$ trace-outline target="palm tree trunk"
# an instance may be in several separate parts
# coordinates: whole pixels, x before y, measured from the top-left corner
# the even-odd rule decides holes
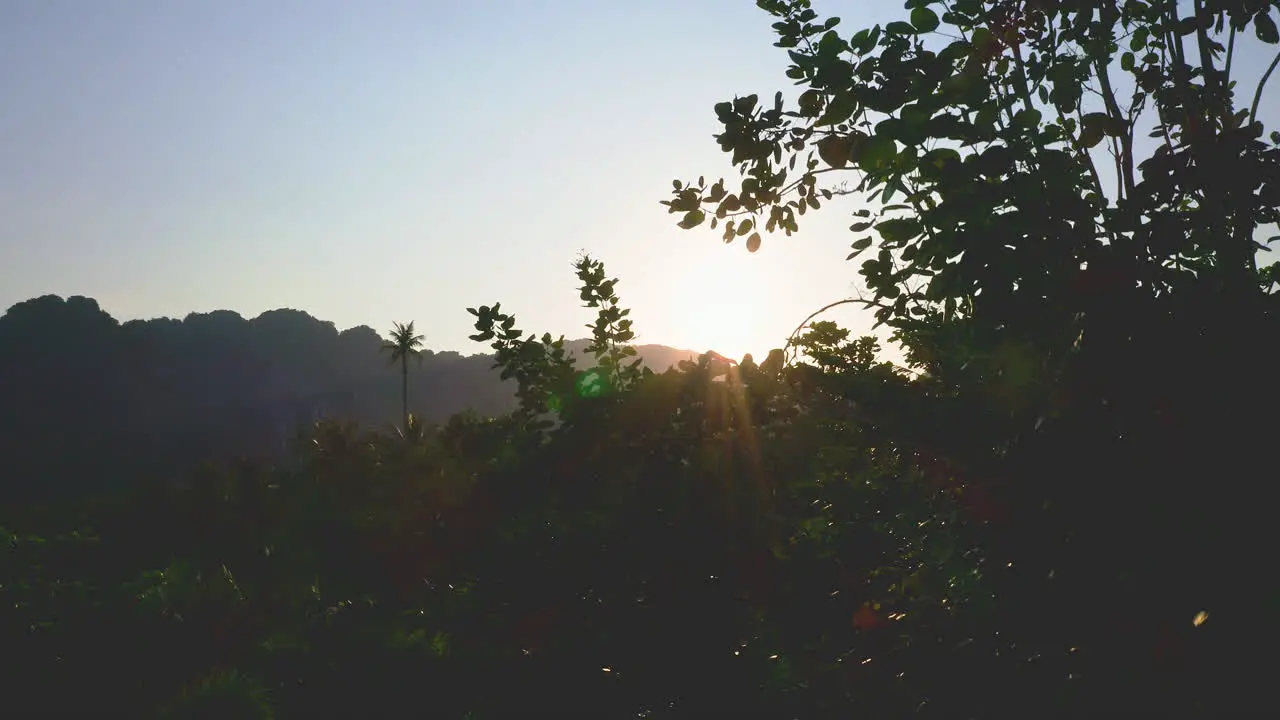
[[[409,418],[407,388],[407,355],[402,356],[402,403],[403,431],[407,437],[409,430]]]

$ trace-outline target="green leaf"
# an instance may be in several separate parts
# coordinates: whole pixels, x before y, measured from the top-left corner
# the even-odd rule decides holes
[[[940,23],[938,15],[927,7],[921,6],[915,8],[910,14],[911,23],[919,33],[928,33],[934,31],[938,27]]]
[[[1092,148],[1099,144],[1106,135],[1108,116],[1104,113],[1096,112],[1087,114],[1082,117],[1082,126],[1079,141],[1084,148]]]
[[[1040,111],[1034,108],[1026,108],[1018,112],[1015,116],[1015,124],[1024,129],[1033,129],[1038,128],[1042,119],[1042,115]]]
[[[932,110],[917,103],[903,107],[900,113],[900,125],[897,136],[907,145],[916,145],[924,143],[928,138],[928,130],[932,116]]]
[[[815,121],[814,126],[834,125],[844,122],[850,118],[857,109],[857,102],[849,92],[842,92],[833,96],[821,116]]]
[[[1015,159],[1013,153],[1006,145],[992,145],[983,152],[978,161],[978,169],[985,176],[991,178],[1000,177],[1013,171],[1015,167]]]
[[[1269,16],[1268,12],[1260,12],[1254,17],[1255,29],[1255,33],[1259,40],[1269,44],[1274,44],[1280,41],[1280,34],[1275,23]]]
[[[854,150],[855,159],[858,165],[862,170],[870,172],[890,167],[897,153],[897,147],[895,141],[890,138],[879,135],[871,135],[857,145]]]
[[[733,108],[734,112],[740,115],[750,115],[755,108],[758,101],[758,95],[753,94],[743,97],[736,98],[733,102]]]
[[[678,224],[678,226],[684,229],[690,229],[696,227],[704,221],[706,215],[700,210],[692,210],[686,214]]]
[[[849,42],[851,49],[859,55],[863,55],[871,51],[875,47],[876,38],[872,33],[871,29],[864,28],[853,35]]]
[[[953,63],[968,57],[972,51],[972,46],[968,41],[962,40],[956,40],[950,44],[939,53],[938,57],[941,62]]]
[[[939,181],[952,169],[962,164],[961,156],[956,150],[948,148],[936,148],[925,153],[916,164],[921,178],[927,181]]]
[[[1126,71],[1133,71],[1135,64],[1134,52],[1124,52],[1121,58],[1121,68]]]
[[[886,242],[898,244],[908,241],[918,236],[922,231],[921,223],[913,218],[896,218],[882,221],[876,225],[875,229]]]
[[[797,100],[797,104],[802,114],[807,117],[813,117],[819,114],[824,98],[823,94],[819,90],[810,88],[800,95]]]
[[[817,143],[818,156],[832,168],[842,168],[847,165],[852,147],[852,138],[845,136],[828,135]]]

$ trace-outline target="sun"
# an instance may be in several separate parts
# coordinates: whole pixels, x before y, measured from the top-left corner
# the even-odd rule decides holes
[[[682,347],[699,352],[713,351],[737,361],[750,352],[757,359],[779,343],[771,326],[776,308],[771,307],[767,278],[768,264],[760,257],[747,253],[740,247],[711,247],[673,267],[667,284],[669,316],[672,322],[672,339]]]

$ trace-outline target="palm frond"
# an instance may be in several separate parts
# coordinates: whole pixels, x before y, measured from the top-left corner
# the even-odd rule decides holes
[[[425,340],[425,336],[416,332],[413,321],[406,323],[393,322],[393,328],[380,349],[391,354],[390,361],[395,362],[406,356],[420,357]]]

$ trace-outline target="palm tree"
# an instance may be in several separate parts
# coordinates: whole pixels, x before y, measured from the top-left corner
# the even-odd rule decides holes
[[[395,323],[389,339],[382,345],[381,350],[390,352],[390,362],[394,364],[397,360],[401,363],[402,379],[402,410],[404,423],[403,427],[407,435],[409,424],[409,419],[407,385],[407,364],[410,356],[414,357],[421,361],[421,349],[424,344],[424,336],[415,333],[414,323],[410,322],[406,324]]]

